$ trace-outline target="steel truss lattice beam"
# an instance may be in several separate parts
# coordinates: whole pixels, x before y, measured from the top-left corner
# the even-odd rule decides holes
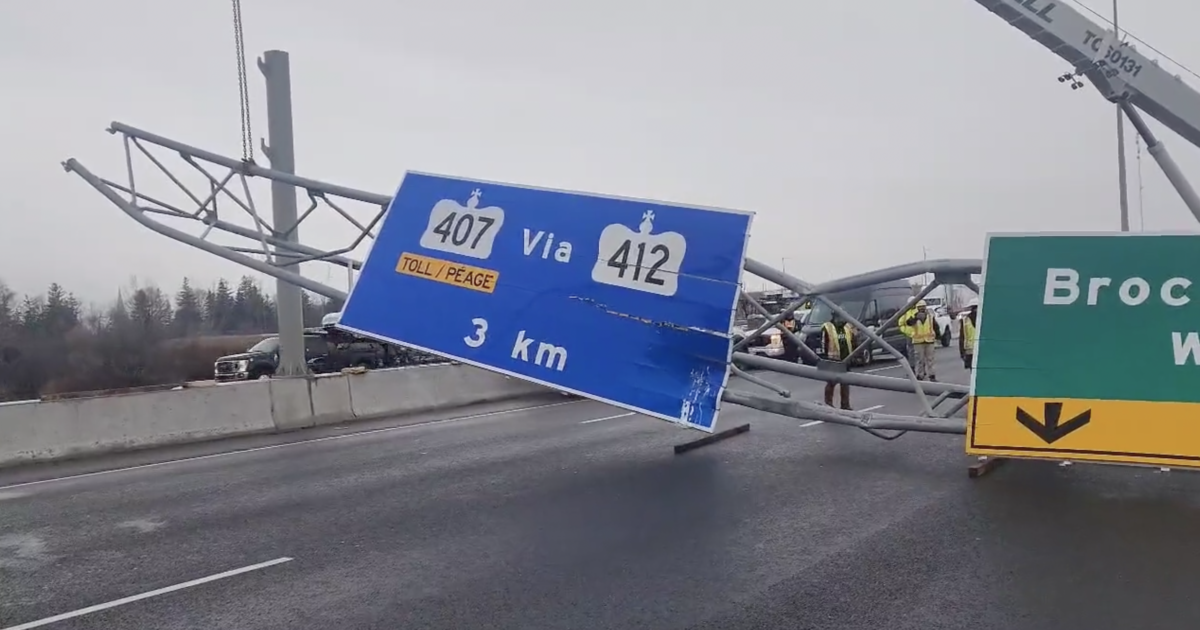
[[[891,267],[815,285],[753,259],[747,259],[745,266],[747,272],[791,290],[798,295],[782,311],[772,314],[745,292],[751,306],[769,318],[736,345],[732,363],[743,375],[745,368],[772,371],[808,379],[897,392],[914,393],[925,409],[920,417],[839,410],[821,405],[791,399],[790,392],[753,375],[749,381],[773,391],[778,396],[770,397],[742,391],[726,391],[724,401],[772,413],[856,427],[883,439],[894,439],[909,431],[965,434],[966,419],[952,417],[965,407],[970,388],[964,385],[918,381],[906,357],[870,328],[829,299],[829,295],[929,273],[935,278],[893,317],[879,326],[880,330],[895,324],[901,316],[937,287],[949,284],[963,284],[978,293],[980,289],[971,276],[982,272],[982,261],[957,259],[929,260]],[[821,302],[848,322],[867,339],[839,364],[810,357],[817,365],[812,367],[746,353],[740,350],[753,338],[772,328],[810,299]],[[906,376],[902,378],[850,372],[848,366],[866,347],[868,342],[880,347],[898,361]],[[808,350],[801,340],[792,335],[803,353]],[[885,429],[898,432],[885,435]],[[929,394],[937,396],[930,402]]]
[[[301,262],[323,262],[353,270],[361,269],[362,262],[347,256],[369,238],[373,240],[391,197],[293,175],[214,153],[114,121],[108,131],[123,136],[128,181],[124,184],[96,175],[73,157],[63,163],[64,168],[80,177],[130,217],[155,232],[329,298],[345,300],[346,292],[283,268]],[[894,439],[909,431],[965,434],[965,419],[953,417],[966,405],[968,386],[954,384],[918,381],[906,357],[874,331],[829,299],[831,294],[928,273],[934,274],[934,281],[910,301],[910,306],[942,284],[961,284],[979,292],[971,276],[981,273],[981,260],[929,260],[891,267],[815,285],[755,260],[747,258],[744,270],[799,294],[781,313],[772,314],[748,294],[743,293],[752,307],[767,316],[767,321],[734,346],[732,370],[737,377],[773,392],[776,396],[765,396],[744,391],[726,390],[725,402],[804,420],[816,420],[859,428],[883,439]],[[867,345],[861,344],[838,366],[819,359],[802,341],[791,334],[814,367],[757,356],[741,351],[750,340],[772,328],[807,300],[821,301],[851,324],[871,342],[898,360],[906,378],[890,377],[848,371],[848,365]],[[306,191],[310,202],[293,229],[324,205],[359,230],[348,246],[326,250],[290,241],[259,214],[248,181],[255,178],[284,183]],[[920,417],[838,410],[821,405],[792,399],[789,391],[746,371],[750,369],[771,371],[803,378],[917,395],[924,410]],[[144,157],[184,194],[193,209],[188,210],[138,191],[133,165],[135,156]],[[150,150],[151,146],[174,153],[208,182],[208,191],[195,193]],[[226,200],[253,222],[251,228],[220,218],[217,199]],[[335,199],[365,203],[375,208],[368,221],[359,221]],[[214,230],[245,239],[248,246],[222,245],[208,239]],[[198,236],[159,221],[158,216],[190,221],[202,230]],[[898,314],[879,328],[895,324]],[[229,189],[235,184],[242,196]]]
[[[310,279],[282,267],[305,263],[321,262],[356,271],[363,263],[349,255],[374,236],[386,210],[390,197],[297,176],[263,167],[253,163],[221,155],[118,122],[113,122],[107,131],[122,137],[125,153],[126,175],[124,183],[96,175],[74,158],[62,164],[67,171],[75,173],[133,219],[155,232],[332,299],[345,299],[347,292]],[[274,226],[260,211],[250,187],[253,178],[289,184],[307,193],[309,203],[292,226]],[[357,235],[342,247],[323,249],[290,241],[287,235],[323,207],[339,216],[356,230]],[[169,202],[139,190],[134,163],[144,159],[181,193],[185,201]],[[207,190],[197,191],[167,165],[159,154],[167,152],[175,154],[194,175],[199,174],[207,185]],[[347,201],[366,203],[375,207],[367,220],[362,221],[344,207]],[[243,241],[244,245],[222,245],[210,240],[214,232],[229,234]],[[190,232],[164,222],[160,217],[193,224],[195,228]],[[231,218],[249,219],[250,227],[236,223]],[[228,216],[230,209],[236,217]]]

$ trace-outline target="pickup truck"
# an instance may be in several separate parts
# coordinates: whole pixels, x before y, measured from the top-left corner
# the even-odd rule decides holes
[[[320,329],[307,329],[304,333],[305,358],[310,370],[315,373],[335,372],[346,367],[358,367],[375,368],[388,367],[396,362],[396,354],[391,347],[368,340],[341,336],[334,332]],[[273,376],[278,366],[279,340],[276,335],[262,340],[242,353],[220,357],[214,363],[214,380],[220,383],[262,379]]]

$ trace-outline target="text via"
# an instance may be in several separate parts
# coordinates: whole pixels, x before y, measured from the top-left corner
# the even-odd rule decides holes
[[[572,244],[566,241],[559,241],[555,247],[555,233],[549,233],[539,230],[535,232],[526,227],[523,231],[523,251],[525,256],[532,256],[540,243],[542,245],[540,255],[541,259],[549,259],[553,251],[553,260],[562,263],[570,262],[572,251]]]
[[[478,207],[483,192],[475,189],[464,206],[453,199],[443,199],[437,202],[431,210],[427,226],[420,239],[420,247],[484,260],[490,257],[496,237],[501,230],[504,220],[504,210],[498,207]]]
[[[527,331],[521,329],[518,333],[512,349],[511,358],[526,362],[531,362],[535,365],[562,372],[565,368],[569,353],[565,347],[543,342],[539,342],[535,339],[526,335]],[[530,358],[531,348],[537,343],[532,362]]]
[[[1187,293],[1193,282],[1185,277],[1173,277],[1160,284],[1156,289],[1146,280],[1139,277],[1133,277],[1123,280],[1116,289],[1117,297],[1126,306],[1139,306],[1155,295],[1165,306],[1178,307],[1187,305],[1191,300]],[[1063,306],[1075,304],[1081,296],[1081,276],[1077,270],[1069,268],[1048,268],[1046,273],[1043,296],[1043,305]],[[1108,277],[1094,277],[1088,279],[1086,305],[1095,306],[1100,304],[1103,293],[1111,293],[1114,280]]]
[[[395,269],[399,273],[411,276],[426,278],[438,282],[490,294],[494,292],[499,273],[496,271],[405,252],[401,254]]]

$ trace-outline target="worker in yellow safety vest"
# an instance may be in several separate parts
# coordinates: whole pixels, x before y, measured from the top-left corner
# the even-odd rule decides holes
[[[936,351],[936,342],[938,338],[937,324],[933,314],[928,311],[926,302],[921,300],[916,303],[915,308],[904,315],[900,323],[901,331],[910,338],[912,351],[909,357],[918,380],[936,381],[935,365]]]
[[[834,361],[840,361],[844,358],[849,356],[854,346],[853,342],[854,330],[852,325],[844,321],[839,314],[834,314],[831,320],[822,325],[822,346],[827,360]],[[851,410],[849,385],[843,382],[840,386],[841,409]],[[825,384],[824,395],[824,403],[828,406],[833,406],[835,384],[831,381]]]
[[[971,299],[967,306],[966,312],[961,319],[961,327],[959,339],[960,356],[962,357],[965,369],[972,370],[974,353],[977,337],[977,315],[979,303],[978,299]]]

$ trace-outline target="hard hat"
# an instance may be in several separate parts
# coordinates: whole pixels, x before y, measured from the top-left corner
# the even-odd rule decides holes
[[[974,307],[978,307],[979,305],[979,299],[977,298],[973,298],[967,304],[968,308]]]
[[[927,303],[923,300],[919,300],[916,304],[915,306],[918,307],[926,307]]]

